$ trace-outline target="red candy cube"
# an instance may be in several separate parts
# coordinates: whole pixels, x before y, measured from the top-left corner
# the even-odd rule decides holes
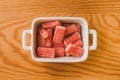
[[[45,47],[46,47],[46,40],[39,35],[38,36],[38,46]]]
[[[37,50],[37,55],[41,57],[50,58],[54,58],[55,56],[55,49],[53,48],[48,48],[38,47]]]
[[[53,43],[53,46],[56,47],[66,47],[64,43]]]
[[[50,21],[42,24],[42,28],[52,28],[52,29],[56,27],[57,26],[61,26],[63,24],[59,21]]]
[[[66,54],[65,53],[64,47],[54,47],[55,51],[55,56],[58,57],[62,57]]]
[[[68,37],[64,40],[64,43],[67,47],[68,44],[73,43],[81,38],[81,34],[80,36],[79,32],[76,32],[74,33]]]
[[[52,33],[52,29],[47,29],[48,35],[49,35],[46,39],[46,47],[52,47],[52,37],[53,39]]]
[[[80,40],[77,41],[72,44],[76,44],[78,46],[82,47],[83,45],[82,41]]]
[[[55,30],[53,39],[53,43],[62,43],[64,37],[65,31],[66,30],[65,27],[59,26],[57,26]]]
[[[48,33],[45,29],[41,29],[40,31],[39,29],[39,34],[40,34],[42,38],[47,38],[48,37]]]
[[[80,57],[83,55],[84,49],[80,47],[84,46],[83,45],[83,44],[81,40],[80,29],[80,25],[75,23],[62,23],[61,21],[55,20],[54,21],[50,21],[43,23],[39,25],[38,24],[37,37],[37,56],[40,57],[47,58],[62,57],[67,56]]]
[[[69,25],[65,25],[66,29],[65,36],[66,34],[66,36],[75,32],[78,31],[78,28],[76,24],[73,24]]]
[[[65,50],[66,54],[66,56],[71,56],[71,55],[75,57],[81,57],[84,51],[84,49],[74,44],[69,44],[66,48]]]

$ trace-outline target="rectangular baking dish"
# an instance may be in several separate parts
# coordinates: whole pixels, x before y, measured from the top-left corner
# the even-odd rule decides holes
[[[22,40],[22,45],[24,50],[29,50],[31,51],[31,55],[33,59],[34,60],[40,62],[81,62],[86,60],[87,59],[89,50],[95,50],[97,46],[97,34],[96,30],[90,29],[89,29],[87,21],[83,18],[75,17],[39,17],[41,18],[37,18],[33,20],[32,24],[32,28],[29,30],[25,30],[23,31]],[[42,58],[37,56],[36,53],[36,40],[37,42],[36,38],[37,32],[36,33],[37,29],[37,25],[44,22],[51,21],[53,20],[59,20],[66,23],[78,23],[81,27],[81,31],[82,39],[84,46],[83,44],[84,52],[83,54],[80,58],[76,57],[67,57],[51,58]],[[27,46],[26,43],[26,39],[27,41],[26,36],[28,34],[32,35],[31,36],[31,46]],[[90,47],[89,44],[89,34],[92,34],[93,36],[93,43]]]

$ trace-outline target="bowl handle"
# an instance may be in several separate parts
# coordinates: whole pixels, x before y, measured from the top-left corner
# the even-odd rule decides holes
[[[97,47],[97,34],[96,30],[91,29],[88,31],[90,32],[88,33],[93,35],[93,43],[90,47],[89,45],[89,50],[95,50]]]
[[[24,30],[22,36],[22,46],[24,50],[31,50],[31,46],[27,46],[26,41],[27,40],[26,37],[27,34],[31,34],[31,30]]]

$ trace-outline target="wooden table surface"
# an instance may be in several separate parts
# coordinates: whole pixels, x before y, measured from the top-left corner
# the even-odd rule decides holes
[[[0,0],[0,80],[120,80],[120,0]],[[98,35],[98,45],[97,49],[93,51],[89,51],[89,56],[87,60],[87,61],[80,63],[47,63],[37,62],[31,59],[30,51],[26,51],[22,49],[22,34],[23,30],[30,29],[31,29],[31,24],[34,18],[40,17],[44,17],[45,16],[64,16],[77,17],[81,17],[86,18],[89,24],[89,28],[91,29],[95,29],[97,31]],[[27,38],[28,45],[30,45],[30,36],[29,34]],[[92,38],[90,36],[90,42],[92,42]]]

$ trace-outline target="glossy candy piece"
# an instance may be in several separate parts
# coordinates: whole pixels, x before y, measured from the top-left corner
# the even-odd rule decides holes
[[[54,58],[55,56],[55,49],[54,48],[50,48],[38,47],[37,50],[37,55],[40,57],[50,58]]]
[[[72,44],[76,44],[78,46],[82,47],[83,45],[82,41],[81,40],[78,40]]]
[[[48,35],[49,35],[46,39],[46,47],[52,47],[52,39],[53,37],[52,33],[52,29],[47,29]]]

